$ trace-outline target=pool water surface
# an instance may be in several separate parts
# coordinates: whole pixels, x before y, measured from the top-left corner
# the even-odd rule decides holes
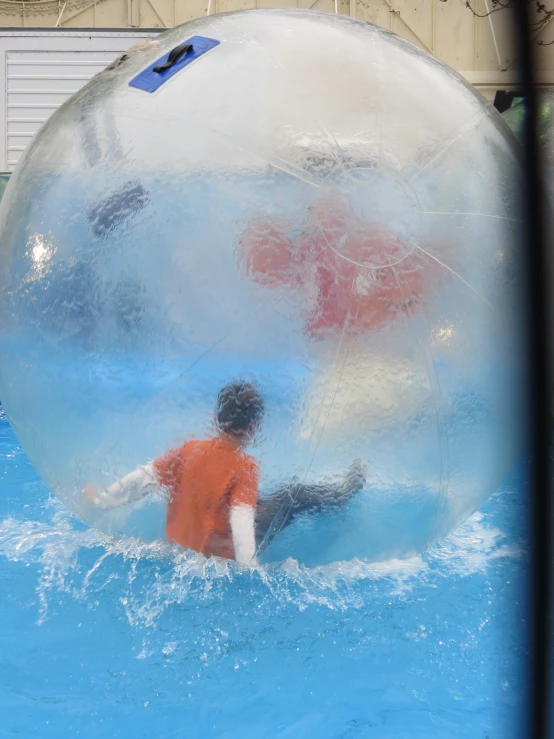
[[[523,667],[526,639],[525,469],[521,466],[478,513],[433,550],[407,560],[373,564],[355,561],[308,569],[291,560],[252,572],[231,564],[132,540],[112,541],[74,519],[41,483],[0,411],[0,737],[87,737],[225,738],[412,739],[520,739],[527,682]]]

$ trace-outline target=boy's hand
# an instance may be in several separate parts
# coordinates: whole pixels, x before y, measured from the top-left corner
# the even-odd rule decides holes
[[[366,480],[367,469],[363,462],[359,459],[355,459],[351,464],[348,470],[347,476],[352,480],[353,484],[361,488],[365,484]]]
[[[339,488],[342,495],[347,498],[361,491],[365,485],[367,469],[360,459],[355,459],[350,465]]]

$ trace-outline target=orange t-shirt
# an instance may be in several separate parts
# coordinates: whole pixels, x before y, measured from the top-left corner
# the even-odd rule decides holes
[[[222,435],[208,440],[189,442],[157,459],[153,464],[160,484],[168,489],[169,493],[166,521],[167,540],[201,553],[208,557],[213,555],[230,559],[235,558],[230,521],[230,508],[243,503],[255,508],[257,501],[259,474],[257,461]]]

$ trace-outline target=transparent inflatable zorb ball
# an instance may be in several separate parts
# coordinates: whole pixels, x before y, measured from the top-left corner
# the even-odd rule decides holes
[[[126,55],[94,78],[53,116],[35,138],[8,187],[1,206],[0,308],[1,398],[16,434],[44,480],[70,509],[101,530],[163,540],[166,499],[157,494],[105,511],[92,506],[81,490],[90,480],[105,487],[184,440],[214,434],[213,413],[218,391],[232,380],[255,382],[265,398],[265,416],[250,452],[260,460],[262,499],[293,484],[293,496],[308,492],[286,517],[279,511],[262,556],[271,561],[291,557],[310,565],[354,558],[382,559],[420,552],[471,514],[509,474],[516,457],[519,331],[514,248],[520,226],[514,142],[499,115],[457,74],[405,40],[375,26],[344,17],[300,11],[265,10],[207,17],[172,30]],[[340,497],[351,469],[365,470],[364,490]]]

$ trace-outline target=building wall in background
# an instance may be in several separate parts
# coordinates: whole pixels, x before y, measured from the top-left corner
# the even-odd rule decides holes
[[[0,0],[0,172],[11,172],[33,135],[54,110],[91,77],[139,39],[158,33],[164,29],[208,14],[258,7],[295,7],[331,13],[337,12],[380,25],[402,36],[431,53],[458,71],[491,101],[498,89],[517,90],[517,60],[511,32],[512,14],[506,9],[483,18],[475,16],[461,0],[283,0],[276,2],[269,0],[45,0],[31,1]],[[554,44],[547,45],[554,37],[554,23],[543,28],[537,36],[540,68],[539,82],[545,85],[554,84]],[[484,15],[492,8],[491,0],[473,0],[477,14]]]
[[[0,172],[12,172],[23,152],[39,129],[61,104],[85,84],[94,75],[102,70],[129,47],[146,38],[158,30],[128,29],[109,30],[45,29],[36,30],[24,29],[11,29],[0,33]]]
[[[511,11],[503,10],[484,18],[476,17],[461,0],[44,0],[20,2],[13,0],[0,0],[0,27],[25,27],[126,28],[130,27],[169,28],[208,14],[240,10],[250,8],[285,7],[302,8],[331,13],[337,12],[375,23],[404,37],[430,52],[455,69],[467,73],[513,71],[515,53],[510,31],[512,20]],[[554,45],[541,47],[540,56],[541,69],[554,72]],[[484,15],[492,9],[492,0],[471,0],[477,14]],[[542,30],[540,36],[546,41],[554,40],[554,24]]]

